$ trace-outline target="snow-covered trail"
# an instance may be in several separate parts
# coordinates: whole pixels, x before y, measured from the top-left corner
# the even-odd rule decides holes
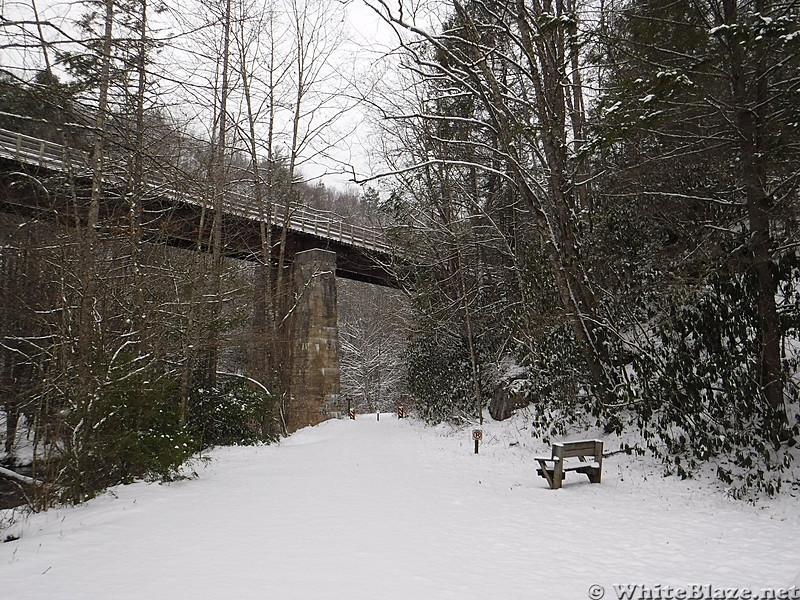
[[[606,598],[616,598],[613,584],[674,585],[708,584],[727,587],[790,587],[800,575],[800,509],[783,502],[764,509],[729,501],[695,485],[670,479],[644,477],[625,456],[606,460],[603,485],[590,485],[584,476],[573,476],[561,491],[552,491],[536,476],[532,459],[504,442],[487,443],[481,456],[471,455],[469,439],[383,415],[379,423],[372,417],[330,422],[301,431],[277,446],[218,449],[211,464],[198,468],[201,477],[168,485],[134,484],[75,508],[64,508],[33,516],[8,531],[22,534],[18,541],[0,544],[0,597],[17,600],[140,599],[343,599],[354,600],[472,598],[565,600],[586,598],[591,583],[606,586]]]

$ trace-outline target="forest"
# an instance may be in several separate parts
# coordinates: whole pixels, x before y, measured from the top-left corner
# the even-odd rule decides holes
[[[686,478],[709,464],[734,495],[775,494],[798,483],[788,475],[800,430],[800,222],[800,16],[796,0],[613,0],[587,4],[573,0],[449,0],[414,6],[375,0],[344,4],[322,0],[285,0],[263,5],[245,0],[204,0],[192,5],[113,0],[74,2],[65,16],[35,1],[3,5],[0,77],[0,127],[56,142],[90,157],[91,182],[80,182],[68,172],[46,177],[16,172],[2,194],[39,193],[63,206],[55,220],[5,212],[0,223],[0,389],[9,445],[20,414],[35,447],[36,504],[86,499],[110,485],[144,476],[173,477],[186,459],[209,445],[274,439],[282,434],[281,330],[290,305],[282,244],[262,225],[259,260],[244,264],[225,255],[221,198],[230,191],[250,196],[266,221],[308,205],[381,230],[395,249],[395,271],[405,284],[404,297],[356,287],[340,318],[343,392],[359,399],[364,410],[391,409],[401,397],[427,422],[475,423],[529,407],[534,434],[548,440],[585,427],[628,436],[625,452],[655,454],[668,472]],[[161,247],[142,207],[156,180],[207,198],[208,221],[192,247]],[[354,60],[355,34],[341,11],[357,9],[379,22],[389,41],[358,42],[370,65]],[[319,164],[363,186],[343,191],[320,182]],[[119,194],[121,214],[104,213],[103,194]],[[369,170],[359,167],[354,146],[369,143]]]

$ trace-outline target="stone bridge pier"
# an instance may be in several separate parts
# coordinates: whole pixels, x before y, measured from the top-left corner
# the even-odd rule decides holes
[[[293,307],[287,328],[288,362],[284,367],[288,380],[288,395],[287,428],[290,433],[302,427],[316,424],[341,414],[340,387],[340,353],[337,318],[336,267],[336,252],[318,249],[312,249],[296,253],[293,260]]]

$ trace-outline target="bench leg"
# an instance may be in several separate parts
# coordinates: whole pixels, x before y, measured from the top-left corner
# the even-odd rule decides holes
[[[588,478],[591,483],[601,483],[601,468],[586,468],[586,470],[582,469],[578,471],[586,474]]]
[[[558,460],[555,465],[552,486],[551,484],[552,489],[561,489],[564,477],[563,464],[563,460]]]
[[[602,468],[591,469],[593,470],[589,474],[589,478],[591,483],[597,483],[597,484],[601,483],[601,478]]]
[[[538,461],[540,466],[540,470],[542,475],[547,481],[550,488],[554,490],[554,483],[552,475],[552,471],[548,470],[545,461]]]

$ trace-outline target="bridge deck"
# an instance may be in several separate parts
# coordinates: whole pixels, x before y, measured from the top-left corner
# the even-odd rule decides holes
[[[91,157],[87,152],[5,129],[0,129],[0,157],[24,164],[57,171],[70,171],[77,177],[91,177]],[[392,254],[392,249],[380,232],[362,226],[346,223],[343,218],[327,211],[321,211],[300,205],[290,206],[290,214],[287,225],[289,231],[310,235],[325,240],[387,255]],[[263,209],[257,205],[254,199],[233,191],[226,191],[224,202],[225,212],[260,223]],[[192,194],[178,190],[163,179],[148,172],[148,188],[151,192],[193,205],[210,208],[207,199],[201,194]],[[284,205],[276,205],[271,218],[271,224],[277,227],[284,227],[284,214]],[[118,184],[125,179],[122,175],[115,175],[112,167],[106,176],[109,182]]]

